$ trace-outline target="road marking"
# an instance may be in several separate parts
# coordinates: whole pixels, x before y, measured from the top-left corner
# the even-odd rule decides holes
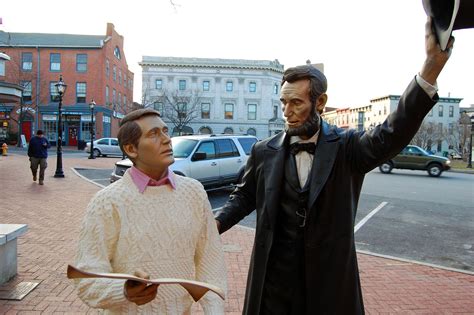
[[[358,223],[355,227],[354,229],[354,233],[356,233],[366,222],[380,210],[388,203],[384,201],[384,202],[381,203]]]
[[[79,173],[75,168],[71,168],[71,169],[76,175],[89,182],[102,188],[105,188],[106,186],[100,184],[95,182],[96,181],[91,180],[84,176]]]

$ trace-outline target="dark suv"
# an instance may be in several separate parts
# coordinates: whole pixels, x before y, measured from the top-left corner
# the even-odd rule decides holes
[[[414,145],[410,145],[405,148],[396,156],[380,165],[379,170],[383,173],[390,173],[393,168],[401,169],[420,170],[425,170],[428,172],[429,176],[436,177],[440,176],[442,172],[450,169],[450,160],[447,158],[434,155],[431,155],[421,148]]]
[[[253,136],[235,135],[192,135],[190,136],[180,136],[171,138],[175,162],[169,167],[174,173],[199,180],[207,189],[215,187],[225,186],[238,183],[241,179],[253,144],[257,142],[257,138]],[[113,182],[121,178],[127,169],[133,164],[128,158],[117,162],[109,180]]]

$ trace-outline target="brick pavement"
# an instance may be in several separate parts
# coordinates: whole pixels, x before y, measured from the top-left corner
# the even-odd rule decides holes
[[[23,281],[39,282],[38,286],[21,301],[0,300],[0,314],[97,314],[96,310],[89,308],[78,299],[71,282],[65,275],[66,266],[73,261],[75,246],[77,240],[79,224],[88,201],[100,188],[76,176],[71,170],[71,166],[86,167],[111,168],[117,158],[101,158],[93,160],[64,157],[63,164],[65,175],[64,179],[53,178],[56,165],[55,155],[49,158],[44,187],[32,182],[27,157],[13,153],[6,157],[0,156],[0,188],[1,194],[0,223],[25,223],[29,225],[29,231],[18,239],[18,275],[6,285],[11,286]],[[407,262],[377,257],[359,253],[358,255],[366,312],[370,314],[474,314],[474,275],[450,271]],[[247,271],[254,233],[251,229],[235,227],[223,235],[228,272],[229,286],[226,304],[226,314],[241,314],[244,296]],[[199,307],[194,306],[194,313],[202,313]]]

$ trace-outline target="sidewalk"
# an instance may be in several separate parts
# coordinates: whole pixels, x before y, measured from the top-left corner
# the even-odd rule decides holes
[[[80,178],[72,171],[70,167],[111,168],[116,160],[111,158],[90,160],[86,158],[63,158],[64,179],[53,178],[57,160],[52,152],[48,162],[49,167],[46,171],[45,186],[40,186],[32,181],[27,158],[13,152],[6,156],[0,156],[0,188],[1,192],[0,223],[27,223],[29,231],[18,239],[18,275],[0,290],[4,290],[21,282],[36,282],[40,284],[21,301],[0,300],[0,314],[97,314],[96,310],[88,308],[77,296],[71,281],[67,279],[65,273],[67,264],[73,262],[79,226],[87,204],[94,193],[100,188]],[[382,258],[359,253],[358,257],[366,314],[474,314],[474,275],[450,271],[401,261]],[[254,230],[238,227],[234,227],[223,235],[228,273],[229,285],[226,303],[226,314],[241,314],[243,304],[248,266],[254,234]],[[202,313],[195,307],[196,313]]]

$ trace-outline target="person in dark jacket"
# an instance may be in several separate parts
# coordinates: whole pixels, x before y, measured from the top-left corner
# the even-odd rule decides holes
[[[327,101],[327,84],[325,75],[310,65],[288,68],[283,75],[281,93],[282,110],[286,120],[285,131],[255,144],[252,149],[242,181],[231,194],[228,201],[216,215],[216,221],[220,234],[226,231],[256,209],[257,216],[255,239],[248,276],[243,314],[364,314],[364,309],[354,237],[354,224],[358,202],[365,174],[401,151],[412,139],[424,118],[438,100],[436,81],[449,58],[454,41],[452,37],[446,51],[441,50],[428,18],[425,39],[426,59],[420,71],[411,82],[401,97],[397,108],[383,123],[368,131],[345,130],[326,123],[320,116]]]
[[[38,165],[40,169],[39,174],[39,185],[44,185],[44,178],[45,170],[47,167],[47,160],[48,154],[47,149],[51,147],[48,141],[44,136],[43,130],[37,130],[36,136],[31,139],[28,148],[28,154],[30,162],[30,166],[33,176],[33,181],[37,181],[37,175]]]

